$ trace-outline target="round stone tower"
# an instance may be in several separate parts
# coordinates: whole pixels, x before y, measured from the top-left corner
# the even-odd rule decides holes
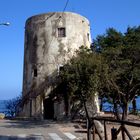
[[[60,68],[76,53],[74,52],[80,48],[78,47],[85,46],[90,47],[91,42],[89,21],[84,17],[80,15],[74,13],[68,12],[53,12],[55,13],[50,13],[33,16],[26,21],[25,32],[25,37],[24,60],[24,64],[23,87],[23,98],[24,100],[23,115],[28,117],[32,116],[37,117],[51,118],[56,114],[60,115],[63,107],[57,108],[57,114],[55,108],[55,104],[49,100],[49,96],[51,93],[52,88],[49,83],[50,83],[58,73]],[[53,105],[51,112],[45,112],[45,108],[51,108]],[[51,114],[52,112],[52,116],[47,116],[47,114]],[[46,86],[43,86],[45,82]],[[60,105],[63,106],[63,104]]]

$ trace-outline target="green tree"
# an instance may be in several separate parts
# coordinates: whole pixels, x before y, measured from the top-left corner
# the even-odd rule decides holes
[[[104,79],[105,79],[102,86],[104,87],[105,93],[107,93],[108,98],[114,103],[114,107],[117,118],[120,119],[118,111],[118,107],[121,107],[123,110],[123,115],[122,119],[126,119],[128,112],[128,103],[134,99],[135,95],[139,94],[140,86],[140,69],[139,71],[140,65],[140,27],[135,28],[137,27],[130,28],[130,26],[127,30],[127,31],[123,36],[121,33],[116,35],[119,39],[115,39],[114,32],[107,32],[106,36],[101,36],[102,40],[100,44],[100,39],[99,41],[97,37],[97,41],[99,45],[103,42],[102,56],[104,57],[104,62],[102,63],[106,64],[106,73],[104,73]],[[109,40],[109,42],[107,41],[105,40]]]
[[[90,118],[89,113],[87,107],[87,101],[91,100],[91,99],[95,94],[98,91],[100,79],[100,56],[101,58],[100,54],[93,53],[92,50],[82,46],[79,51],[78,50],[76,56],[71,59],[63,68],[60,72],[60,77],[61,81],[59,85],[59,90],[61,86],[65,90],[64,95],[65,99],[67,99],[71,102],[68,104],[78,103],[82,106],[84,107],[87,120],[88,120],[89,125],[90,127]],[[88,140],[90,136],[90,135],[91,134],[88,134]],[[91,133],[90,132],[90,131],[87,132]]]
[[[70,60],[69,63],[64,66],[62,71],[60,71],[60,75],[62,83],[64,80],[66,87],[65,85],[67,92],[68,96],[77,99],[82,99],[86,100],[90,98],[96,92],[98,88],[99,78],[99,71],[97,70],[99,67],[99,56],[94,54],[94,56],[91,50],[87,48],[82,47],[81,46],[80,51],[77,51],[77,55]]]

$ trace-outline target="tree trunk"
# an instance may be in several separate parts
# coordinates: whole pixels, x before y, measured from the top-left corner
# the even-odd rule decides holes
[[[126,102],[123,107],[123,109],[122,120],[126,120],[128,115],[128,102]]]
[[[89,99],[91,100],[86,103],[85,100],[83,103],[86,114],[87,121],[88,125],[87,130],[88,131],[87,135],[87,139],[90,140],[91,138],[91,128],[92,128],[91,124],[90,117],[94,117],[98,115],[100,113],[99,106],[98,98],[98,94],[97,93],[93,96],[94,97]],[[100,139],[103,140],[104,138],[104,128],[102,124],[101,125],[100,121],[94,121],[94,126],[95,124],[96,131],[98,131]]]
[[[100,101],[100,111],[104,110],[103,109],[103,98],[101,98]]]
[[[89,115],[87,109],[85,99],[84,100],[82,95],[81,98],[82,96],[82,100],[86,114],[87,122],[87,140],[91,140],[91,124]]]
[[[135,97],[132,101],[132,110],[133,114],[136,114],[136,110],[137,106],[136,105],[136,99]]]
[[[113,110],[114,114],[118,120],[121,120],[120,113],[119,115],[118,107],[116,102],[113,102],[114,106],[114,112]]]
[[[123,110],[122,119],[123,121],[127,119],[128,111],[128,102],[126,102],[125,104],[124,102]],[[125,140],[126,138],[125,132],[124,129],[125,125],[123,123],[122,125],[122,140]]]

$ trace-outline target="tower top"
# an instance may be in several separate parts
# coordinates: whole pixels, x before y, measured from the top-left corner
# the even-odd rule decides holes
[[[27,23],[31,20],[33,19],[36,20],[34,19],[38,20],[38,18],[43,20],[47,20],[46,21],[50,18],[53,17],[57,17],[61,18],[69,16],[68,17],[76,16],[80,17],[85,20],[85,21],[89,23],[89,20],[85,17],[77,13],[71,12],[47,12],[49,13],[44,13],[36,15],[34,15],[28,18],[26,22]]]

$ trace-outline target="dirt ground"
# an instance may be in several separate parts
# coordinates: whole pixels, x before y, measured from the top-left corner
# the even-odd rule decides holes
[[[140,138],[140,127],[133,126],[127,125],[125,125],[126,129],[128,130],[130,134],[134,139],[135,140],[137,140],[137,138]],[[107,122],[107,127],[106,125],[107,129],[107,133],[109,140],[111,140],[111,129],[114,128],[118,130],[120,126],[120,124],[118,123],[111,122]],[[127,118],[127,121],[138,123],[140,124],[140,115],[135,115],[129,114]],[[112,113],[104,113],[100,116],[109,117],[114,117],[114,114]],[[121,140],[122,139],[121,132],[120,132],[118,136],[118,139]],[[126,139],[128,139],[129,140],[129,139],[126,135]]]
[[[140,138],[140,127],[132,126],[125,125],[126,129],[128,130],[130,134],[133,138],[134,140],[138,140],[136,139]],[[118,123],[110,122],[106,122],[107,135],[108,139],[109,140],[111,140],[111,129],[114,128],[118,130],[120,126],[120,124]],[[139,123],[140,125],[140,116],[136,115],[130,115],[132,114],[128,115],[128,119],[127,120],[131,122]],[[100,117],[101,116],[106,117],[113,117],[115,116],[111,113],[101,113]],[[117,137],[118,140],[121,140],[122,138],[121,132],[120,132]],[[82,126],[81,129],[82,131],[80,132],[85,131],[85,135],[86,133],[86,128],[84,129],[82,129]],[[99,138],[96,133],[96,138],[94,139],[99,140]],[[130,140],[129,139],[126,135],[126,140]],[[80,123],[79,126],[81,125]],[[76,128],[75,129],[76,131]]]

